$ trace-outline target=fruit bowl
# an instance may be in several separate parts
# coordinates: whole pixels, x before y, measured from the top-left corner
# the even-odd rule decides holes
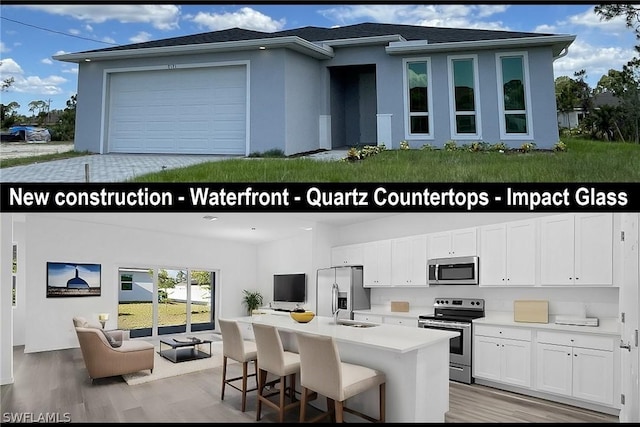
[[[292,319],[299,323],[306,323],[310,321],[315,317],[315,313],[311,311],[297,312],[293,311],[295,312],[290,312],[290,315]]]

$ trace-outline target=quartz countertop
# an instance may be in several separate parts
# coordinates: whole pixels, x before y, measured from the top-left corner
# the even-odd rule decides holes
[[[603,335],[620,336],[620,326],[617,318],[607,317],[599,317],[599,326],[579,326],[573,325],[555,324],[555,315],[549,315],[549,324],[540,323],[518,322],[513,321],[513,312],[487,312],[483,318],[473,320],[473,324],[504,326],[537,329],[564,332],[574,332]]]
[[[379,324],[373,327],[363,328],[340,325],[336,325],[331,317],[317,316],[308,323],[298,323],[288,316],[265,314],[252,315],[234,319],[240,322],[268,324],[285,331],[296,332],[303,332],[326,336],[331,336],[338,341],[343,341],[365,346],[379,348],[401,353],[411,352],[458,336],[459,333],[432,329],[416,328],[386,324]]]

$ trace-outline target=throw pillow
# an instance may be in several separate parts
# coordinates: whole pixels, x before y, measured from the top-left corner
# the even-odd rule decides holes
[[[112,348],[117,348],[121,346],[123,342],[119,341],[118,341],[110,335],[105,331],[103,329],[99,329],[101,332],[105,337]]]

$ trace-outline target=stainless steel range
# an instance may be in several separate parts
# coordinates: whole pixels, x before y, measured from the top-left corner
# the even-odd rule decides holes
[[[418,327],[459,332],[459,336],[450,340],[450,379],[456,381],[469,384],[473,383],[472,370],[472,319],[484,317],[484,299],[454,298],[439,297],[434,300],[434,315],[423,315],[419,316]]]

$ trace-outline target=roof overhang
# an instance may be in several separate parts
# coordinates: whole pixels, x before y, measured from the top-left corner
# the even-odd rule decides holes
[[[385,48],[386,52],[390,55],[400,55],[429,53],[446,51],[449,52],[467,50],[494,49],[499,48],[520,48],[538,46],[551,46],[552,48],[554,59],[567,49],[570,44],[575,40],[576,36],[572,35],[553,35],[551,36],[542,36],[487,40],[455,42],[437,43],[429,44],[426,40],[422,41],[392,42]]]
[[[352,46],[375,45],[391,43],[396,42],[407,42],[402,36],[397,34],[387,35],[364,37],[342,39],[328,40],[317,42],[319,44],[333,47]]]
[[[326,45],[322,46],[308,41],[297,36],[282,37],[235,41],[174,46],[170,46],[102,51],[93,51],[68,54],[54,55],[53,59],[65,62],[78,63],[88,61],[97,61],[167,56],[240,51],[281,48],[287,48],[304,54],[317,59],[331,59],[334,55],[333,49]]]

